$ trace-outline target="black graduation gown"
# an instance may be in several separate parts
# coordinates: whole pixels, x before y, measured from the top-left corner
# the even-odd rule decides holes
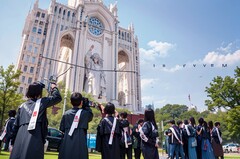
[[[14,137],[17,133],[16,137],[11,155],[10,154],[10,159],[43,159],[44,157],[44,143],[46,135],[45,131],[47,130],[47,125],[46,108],[47,108],[54,105],[58,103],[62,100],[61,96],[57,88],[54,88],[50,97],[46,97],[42,98],[40,106],[38,118],[37,119],[36,128],[33,130],[28,131],[28,125],[34,109],[36,101],[36,99],[32,100],[33,99],[30,99],[23,104],[18,110],[17,116],[13,127],[13,135]]]
[[[120,124],[118,120],[117,120],[112,145],[110,145],[108,144],[111,132],[112,126],[104,119],[103,118],[100,122],[98,129],[99,132],[97,133],[100,135],[101,141],[101,146],[102,150],[101,151],[102,159],[120,159],[120,141],[121,137]],[[114,118],[115,117],[111,116],[106,117],[113,123]]]
[[[93,116],[92,110],[89,108],[84,108],[81,113],[79,123],[77,128],[76,128],[71,136],[68,135],[69,132],[74,119],[75,115],[79,109],[80,108],[73,108],[65,112],[64,116],[62,118],[60,126],[60,130],[64,132],[64,137],[60,146],[60,149],[58,158],[61,159],[88,159],[87,137],[87,135],[88,123],[92,120]]]
[[[136,129],[138,129],[138,124],[135,124],[132,130],[132,134],[136,139],[137,140],[133,142],[138,142],[133,144],[137,146],[134,148],[139,148],[140,150],[141,142],[140,132],[137,132]]]
[[[6,132],[6,134],[4,138],[5,138],[5,143],[4,150],[8,150],[9,146],[10,142],[9,144],[11,138],[11,134],[13,125],[15,121],[15,119],[16,118],[12,117],[10,118],[6,121],[5,125],[5,127],[7,123]],[[3,140],[4,142],[4,139]]]
[[[156,141],[156,137],[158,136],[154,136],[153,138],[153,132],[151,122],[148,121],[144,123],[142,129],[143,132],[148,139],[148,141],[146,142],[142,140],[142,151],[144,158],[145,159],[159,159],[159,155],[157,147],[155,147]]]

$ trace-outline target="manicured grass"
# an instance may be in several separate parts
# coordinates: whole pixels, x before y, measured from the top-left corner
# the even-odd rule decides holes
[[[58,159],[58,153],[56,152],[47,152],[46,154],[45,152],[45,156],[44,159]],[[9,159],[9,152],[1,152],[0,155],[0,159]],[[100,154],[96,154],[93,153],[89,154],[89,159],[100,159],[100,157],[101,159]]]
[[[56,152],[46,152],[45,155],[44,159],[58,159],[58,153]],[[240,159],[240,154],[234,153],[236,154],[225,154],[224,158],[227,159]],[[99,153],[89,153],[89,159],[101,159],[101,157]],[[0,155],[0,159],[9,159],[9,152],[1,152]]]
[[[240,159],[240,153],[239,155],[229,156],[225,155],[224,158],[225,159]]]

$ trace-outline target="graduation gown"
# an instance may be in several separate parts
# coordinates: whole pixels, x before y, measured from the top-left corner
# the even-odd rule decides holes
[[[142,130],[144,134],[148,139],[148,140],[146,143],[143,139],[142,142],[142,146],[141,144],[142,151],[144,158],[145,159],[159,159],[159,156],[158,149],[159,148],[155,147],[156,141],[156,137],[158,137],[158,134],[157,136],[154,134],[153,133],[151,122],[148,121],[144,123],[142,127]]]
[[[120,124],[118,120],[117,120],[112,145],[110,145],[108,144],[111,132],[112,126],[103,118],[100,122],[99,126],[98,127],[98,134],[100,135],[101,141],[101,151],[102,159],[120,159],[120,143],[121,135]],[[115,117],[111,116],[106,117],[113,123],[114,118]]]
[[[54,88],[51,96],[42,98],[41,102],[38,116],[36,124],[36,128],[33,130],[28,131],[28,125],[30,121],[37,99],[30,99],[23,104],[21,106],[18,110],[17,116],[13,127],[13,137],[14,139],[16,135],[16,137],[11,155],[10,154],[10,159],[43,159],[44,157],[44,145],[47,129],[47,125],[46,108],[47,108],[54,105],[58,103],[62,100],[61,96],[57,88]]]
[[[87,137],[87,135],[88,123],[92,120],[93,116],[92,110],[88,107],[82,110],[79,121],[78,126],[74,131],[71,137],[68,134],[69,132],[74,119],[75,115],[79,109],[80,108],[73,108],[65,112],[64,116],[62,118],[60,126],[60,130],[64,133],[64,137],[60,146],[60,149],[58,158],[61,159],[88,159]]]

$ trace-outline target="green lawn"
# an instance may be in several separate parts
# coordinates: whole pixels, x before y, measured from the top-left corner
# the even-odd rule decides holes
[[[44,154],[46,155],[45,156],[44,159],[57,159],[58,157],[58,153],[56,152],[48,152]],[[240,159],[240,154],[232,154],[234,155],[225,154],[224,158],[227,159]],[[89,159],[101,159],[100,154],[92,153],[89,154]],[[1,152],[0,157],[0,159],[9,159],[9,153],[7,152]]]
[[[56,152],[47,152],[46,154],[45,152],[45,156],[44,159],[58,159],[58,153]],[[9,159],[9,153],[7,152],[1,152],[0,157],[0,159]],[[99,154],[96,154],[92,153],[90,154],[89,155],[89,159],[100,159],[101,158]]]

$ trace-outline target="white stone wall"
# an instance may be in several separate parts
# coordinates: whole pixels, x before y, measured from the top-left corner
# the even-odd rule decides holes
[[[29,83],[28,79],[32,77],[32,82],[38,80],[44,82],[52,75],[59,75],[62,71],[72,67],[68,72],[58,79],[65,81],[66,87],[72,91],[83,91],[84,75],[86,71],[84,67],[84,59],[85,55],[91,46],[94,44],[93,53],[98,53],[103,60],[103,69],[106,76],[106,96],[105,101],[111,101],[118,105],[118,92],[123,91],[125,95],[124,106],[133,111],[140,111],[141,107],[140,71],[139,60],[139,51],[137,38],[135,38],[133,25],[130,25],[128,29],[119,27],[117,16],[117,8],[116,4],[112,5],[110,9],[105,6],[100,0],[69,0],[68,5],[58,3],[54,0],[52,0],[48,10],[43,10],[39,8],[37,3],[35,3],[34,7],[27,17],[23,31],[23,39],[17,66],[17,68],[22,70],[23,72],[20,78],[21,84],[19,90],[20,92],[24,93]],[[93,35],[89,30],[89,25],[85,21],[91,17],[95,17],[101,21],[104,27],[103,33],[99,35]],[[122,51],[128,60],[122,73],[113,70],[119,70],[118,60],[119,54]],[[34,71],[31,73],[23,67],[34,67]],[[124,81],[118,81],[120,73],[124,75]],[[35,63],[31,63],[31,60],[26,61],[26,57],[30,59],[35,58]],[[42,33],[37,33],[42,26]],[[33,50],[27,49],[32,45]],[[36,32],[34,32],[34,27],[36,27]],[[25,81],[22,81],[24,75]],[[44,18],[41,14],[45,14]],[[122,84],[122,86],[118,86],[118,84]],[[40,17],[37,16],[40,12]]]

